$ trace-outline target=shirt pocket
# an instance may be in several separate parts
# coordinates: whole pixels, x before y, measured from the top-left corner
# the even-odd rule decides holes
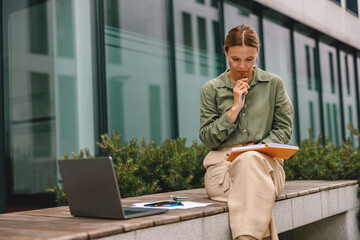
[[[220,115],[222,114],[231,108],[234,102],[234,98],[233,94],[232,89],[225,88],[221,88],[217,90],[218,94],[218,99],[217,108],[218,112]]]

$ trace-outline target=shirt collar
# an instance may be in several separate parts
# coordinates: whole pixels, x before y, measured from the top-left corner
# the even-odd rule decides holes
[[[264,71],[255,66],[253,75],[249,82],[249,85],[250,87],[257,84],[258,81],[264,82],[268,82],[270,80],[267,74],[264,74]],[[218,77],[222,80],[222,87],[224,87],[224,86],[229,88],[232,89],[235,87],[235,83],[231,82],[227,74],[230,69],[228,69]]]

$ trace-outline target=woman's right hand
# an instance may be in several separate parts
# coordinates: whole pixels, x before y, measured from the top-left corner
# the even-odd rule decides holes
[[[236,120],[239,113],[243,107],[245,102],[245,97],[248,92],[249,87],[250,88],[248,84],[249,79],[248,78],[244,78],[237,81],[235,86],[233,90],[234,98],[234,103],[232,107],[232,108],[229,109],[227,113],[230,120],[231,120],[234,124]]]

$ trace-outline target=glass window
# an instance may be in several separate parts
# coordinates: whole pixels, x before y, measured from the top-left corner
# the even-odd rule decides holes
[[[94,154],[94,126],[92,84],[93,85],[91,52],[90,11],[89,1],[83,0],[63,0],[59,1],[46,1],[40,4],[34,4],[29,7],[25,7],[18,1],[13,1],[4,7],[4,15],[7,25],[4,34],[4,49],[8,54],[8,61],[5,65],[5,76],[7,76],[9,97],[8,102],[9,113],[5,113],[10,125],[9,129],[10,157],[12,169],[13,185],[12,194],[29,194],[44,193],[47,188],[57,184],[58,173],[56,160],[61,158],[64,153],[73,151],[78,152],[80,148],[88,148]]]
[[[233,2],[228,0],[226,0],[224,5],[225,35],[226,35],[229,30],[236,26],[243,25],[241,24],[246,24],[250,26],[256,31],[258,32],[258,17],[249,9]]]
[[[179,135],[188,139],[188,145],[193,140],[199,140],[198,133],[200,126],[200,119],[199,121],[200,111],[199,105],[200,97],[200,90],[204,83],[222,73],[226,69],[222,69],[221,62],[223,55],[219,36],[218,15],[217,9],[209,5],[211,4],[200,5],[192,0],[186,0],[182,1],[174,1],[174,14],[175,30],[176,52],[176,63],[177,93],[179,124]]]
[[[358,15],[358,0],[346,0],[346,8],[353,13],[357,15]]]
[[[166,138],[170,137],[170,132],[169,79],[169,73],[168,69],[169,63],[167,35],[166,6],[166,0],[111,0],[104,1],[105,19],[105,33],[107,100],[108,124],[109,132],[114,130],[124,136],[122,140],[139,139],[143,138],[148,142],[152,140],[159,144]]]
[[[258,17],[249,9],[233,2],[231,1],[225,1],[224,6],[224,12],[225,30],[225,34],[224,39],[225,39],[228,32],[234,27],[244,24],[251,26],[259,35],[258,22]],[[257,58],[256,63],[256,65],[261,67],[260,63],[259,58]]]
[[[331,0],[337,3],[341,6],[341,0]]]
[[[356,98],[356,94],[354,90],[355,89],[354,62],[353,55],[344,51],[340,51],[340,63],[342,83],[343,100],[344,112],[345,125],[349,124],[353,124],[355,127],[358,126],[358,121],[356,117],[357,116],[356,112],[357,110],[356,103],[357,99]],[[354,146],[358,146],[358,138],[355,138],[352,132],[345,126],[345,135],[351,139],[354,145]]]
[[[319,44],[320,52],[320,58],[321,66],[320,66],[322,82],[322,92],[324,109],[325,121],[324,120],[325,128],[325,134],[329,139],[329,141],[338,144],[340,143],[341,133],[341,124],[340,115],[336,113],[340,112],[340,103],[338,81],[338,74],[336,56],[336,49],[324,43],[320,42]]]
[[[280,76],[284,81],[286,89],[293,103],[293,92],[292,75],[291,62],[290,39],[290,33],[289,29],[285,28],[269,19],[265,17],[263,20],[264,34],[264,44],[266,68],[267,71],[274,73]],[[293,134],[291,141],[292,144],[296,142]]]
[[[319,102],[319,98],[317,85],[317,81],[315,73],[315,57],[314,53],[316,49],[315,40],[300,33],[295,31],[294,34],[295,48],[296,64],[297,84],[298,96],[300,97],[298,106],[299,108],[299,119],[300,135],[301,139],[309,139],[309,134],[308,129],[311,128],[313,137],[317,137],[321,134],[320,130],[321,130]],[[306,95],[306,98],[300,98]]]

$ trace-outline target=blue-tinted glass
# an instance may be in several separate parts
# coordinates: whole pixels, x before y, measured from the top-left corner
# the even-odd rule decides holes
[[[256,31],[258,32],[258,18],[251,10],[231,1],[225,1],[224,6],[224,12],[227,14],[224,14],[225,28],[225,33],[224,40],[226,36],[229,30],[230,30],[234,27],[238,26],[242,24],[246,24],[250,26]],[[259,60],[257,58],[256,65],[261,67]]]
[[[186,137],[188,145],[194,140],[199,140],[198,135],[200,124],[200,109],[199,105],[200,97],[200,91],[203,84],[225,70],[220,68],[220,56],[222,56],[222,44],[219,39],[218,16],[217,9],[211,6],[210,1],[205,1],[207,4],[200,5],[193,0],[184,0],[180,1],[174,1],[174,15],[176,55],[176,67],[177,95],[179,123],[179,133],[180,137]]]
[[[171,132],[169,90],[169,53],[166,12],[166,0],[113,0],[104,2],[105,18],[105,33],[107,101],[108,127],[109,132],[114,131],[123,135],[123,140],[139,139],[143,138],[149,143],[152,139],[158,144],[170,137]]]
[[[47,5],[45,4],[41,4],[33,8],[32,6],[29,10],[28,18],[29,16],[29,25],[28,23],[29,29],[30,38],[29,40],[30,52],[37,54],[47,54],[49,53],[48,32],[48,24],[47,17],[48,19]]]
[[[207,42],[207,37],[206,35],[207,31],[206,26],[206,22],[205,18],[201,17],[197,17],[198,39],[199,56],[200,68],[200,74],[204,76],[208,76],[209,72],[208,65],[208,60],[207,53],[208,49]]]
[[[192,30],[192,21],[191,16],[190,14],[186,12],[182,12],[182,23],[183,29],[182,27],[183,38],[183,42],[185,49],[184,53],[185,61],[185,69],[187,73],[194,73],[195,70],[194,65],[195,64],[194,59],[193,37]]]
[[[212,35],[213,41],[212,39],[213,45],[213,49],[214,61],[215,75],[220,75],[223,71],[222,61],[223,55],[223,49],[221,44],[219,44],[220,42],[220,35],[219,22],[217,21],[212,21]]]
[[[5,69],[8,95],[9,111],[4,114],[9,121],[9,155],[11,163],[11,173],[13,183],[11,191],[15,195],[20,193],[31,194],[46,192],[46,188],[56,185],[58,176],[57,162],[64,154],[72,151],[79,152],[80,148],[89,148],[93,155],[95,146],[94,133],[92,74],[90,12],[90,3],[85,1],[64,0],[60,1],[43,1],[39,4],[32,4],[28,7],[18,7],[19,2],[12,1],[10,5],[5,5],[3,10],[8,18],[3,22],[7,23],[5,35],[8,43],[3,46],[8,53],[8,63]]]
[[[338,143],[339,136],[341,135],[341,124],[340,115],[338,114],[340,107],[339,89],[338,82],[338,73],[336,59],[336,50],[335,48],[324,43],[321,42],[319,43],[320,67],[322,83],[322,89],[323,107],[327,112],[324,119],[325,128],[325,135],[328,136],[330,141],[336,144]]]
[[[292,77],[291,62],[290,39],[290,30],[276,23],[265,17],[263,21],[264,37],[264,48],[265,54],[266,70],[275,74],[279,75],[283,80],[288,94],[293,103],[293,88]],[[291,140],[291,143],[295,143],[295,139],[294,135],[299,133],[294,133]]]
[[[73,0],[62,0],[60,1],[56,1],[56,10],[57,16],[56,20],[57,28],[57,48],[58,56],[64,57],[73,58],[75,54],[74,37],[74,32],[73,9]]]
[[[345,126],[351,122],[354,126],[358,126],[358,120],[352,117],[354,116],[353,111],[358,108],[356,106],[358,100],[356,96],[355,91],[349,91],[349,89],[355,89],[355,79],[354,60],[353,55],[347,52],[340,51],[340,60],[342,84],[344,110]],[[345,133],[346,137],[351,137],[351,131],[347,128],[345,128]],[[358,138],[354,139],[353,145],[357,147],[359,145]]]
[[[320,119],[320,115],[319,94],[313,86],[310,90],[309,87],[309,75],[315,76],[315,60],[314,56],[315,40],[302,34],[295,31],[294,34],[294,39],[296,62],[296,67],[297,89],[299,98],[299,102],[298,106],[299,116],[300,138],[303,139],[308,139],[309,135],[308,130],[310,128],[312,129],[312,133],[314,137],[318,137],[320,133],[321,126]],[[305,99],[310,103],[304,104]],[[309,51],[306,50],[308,45]]]

